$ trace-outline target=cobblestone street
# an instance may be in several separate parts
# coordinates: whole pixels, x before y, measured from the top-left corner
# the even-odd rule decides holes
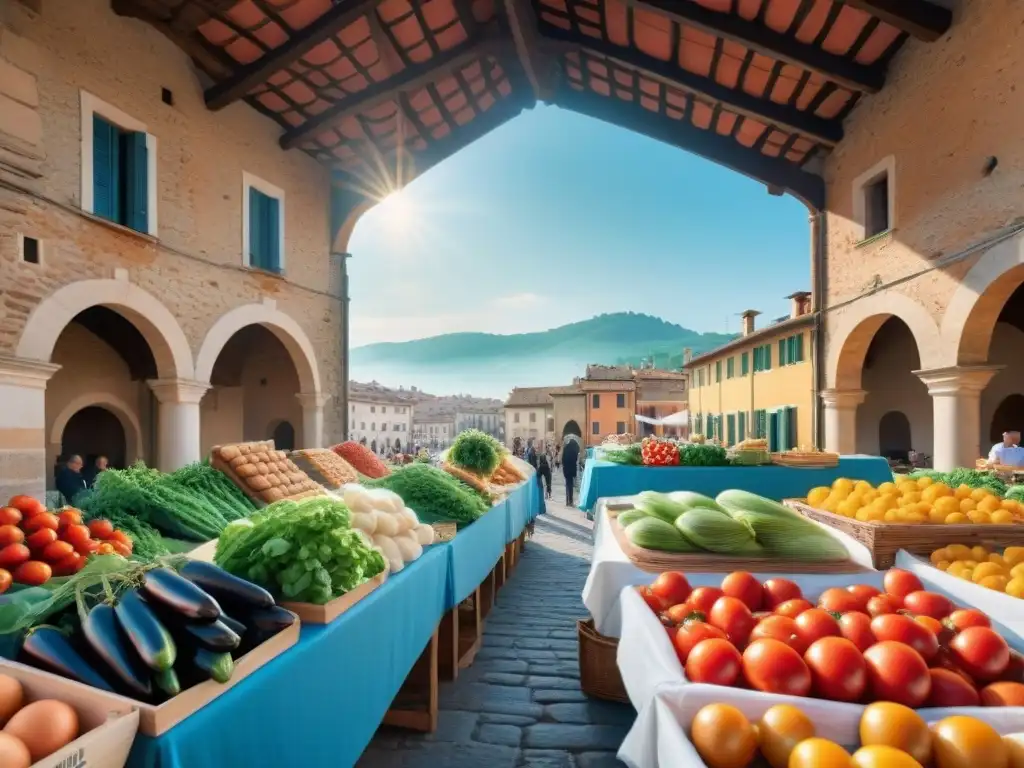
[[[591,549],[591,525],[580,511],[548,500],[547,514],[537,519],[535,533],[509,583],[499,593],[497,605],[486,620],[482,646],[472,667],[461,671],[456,682],[441,684],[439,727],[434,735],[420,736],[392,729],[381,729],[359,763],[360,768],[605,768],[622,765],[614,756],[635,715],[629,706],[588,699],[580,690],[575,621],[587,615],[580,596],[587,574]],[[564,488],[557,485],[553,490],[554,499],[564,499]]]

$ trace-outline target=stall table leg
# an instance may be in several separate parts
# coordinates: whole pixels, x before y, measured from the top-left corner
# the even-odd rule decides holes
[[[473,594],[458,606],[458,667],[462,669],[469,667],[473,662],[481,644],[482,636],[482,627],[480,587],[477,587]]]
[[[439,634],[436,630],[427,646],[413,667],[384,717],[383,724],[430,734],[436,730],[438,715],[438,656]]]
[[[439,679],[447,681],[457,679],[459,666],[459,607],[456,606],[444,615],[438,629],[438,669]]]
[[[495,586],[496,590],[497,590],[503,587],[507,578],[507,565],[505,556],[503,552],[494,570],[496,583]]]
[[[486,619],[496,602],[497,580],[497,570],[500,565],[500,559],[493,570],[489,573],[480,587],[480,610],[481,620]]]

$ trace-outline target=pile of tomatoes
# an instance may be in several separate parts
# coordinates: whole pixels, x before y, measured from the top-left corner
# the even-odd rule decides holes
[[[747,768],[759,752],[771,768],[920,768],[933,765],[937,768],[1017,768],[1024,763],[1024,742],[1020,735],[1003,737],[987,723],[972,717],[954,716],[943,719],[930,728],[918,713],[899,704],[877,703],[866,706],[859,723],[859,747],[852,755],[842,746],[817,735],[815,725],[800,708],[785,704],[777,705],[767,710],[756,724],[752,724],[740,710],[729,704],[708,704],[697,712],[690,726],[690,739],[708,768]]]
[[[824,590],[814,605],[804,597],[798,585],[786,579],[769,579],[762,584],[751,574],[737,571],[726,576],[719,587],[691,587],[683,573],[667,572],[639,592],[664,623],[687,677],[691,682],[742,687],[764,692],[859,703],[890,701],[911,707],[1024,706],[1024,657],[1011,650],[981,611],[957,608],[946,596],[926,590],[914,574],[894,568],[884,575],[884,592],[866,584]]]
[[[641,449],[642,462],[646,466],[677,466],[680,462],[680,454],[678,446],[672,441],[649,437],[643,439]]]
[[[127,557],[131,556],[133,544],[129,535],[123,531],[116,530],[108,520],[94,520],[85,525],[80,510],[68,507],[56,512],[50,512],[35,498],[20,495],[12,498],[6,507],[0,508],[0,593],[6,591],[13,582],[35,586],[41,585],[54,576],[69,576],[81,570],[90,554],[117,554]]]

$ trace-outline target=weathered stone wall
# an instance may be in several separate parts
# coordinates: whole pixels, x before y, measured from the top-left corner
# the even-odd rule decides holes
[[[187,56],[164,37],[139,21],[114,15],[107,0],[48,0],[38,15],[17,4],[0,4],[0,353],[13,353],[30,312],[49,294],[68,283],[89,278],[112,278],[116,268],[126,268],[129,280],[154,295],[177,318],[195,354],[214,321],[232,308],[273,298],[278,309],[295,319],[311,340],[318,359],[322,391],[333,396],[324,409],[326,439],[340,438],[341,344],[340,302],[330,291],[328,172],[300,151],[283,152],[276,144],[281,128],[241,102],[215,113],[205,109],[201,84]],[[98,221],[81,211],[81,94],[84,90],[141,121],[158,140],[158,237],[154,239]],[[285,277],[246,270],[242,265],[242,175],[245,171],[285,190]],[[33,265],[19,261],[18,233],[38,237],[43,243],[43,264]],[[173,92],[173,107],[160,100],[162,87]]]

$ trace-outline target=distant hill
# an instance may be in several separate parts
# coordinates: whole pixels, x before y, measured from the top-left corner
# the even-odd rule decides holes
[[[371,344],[351,350],[351,377],[358,380],[374,379],[390,386],[416,386],[429,391],[468,391],[480,396],[505,397],[513,386],[568,385],[574,376],[582,375],[587,364],[639,364],[642,359],[653,357],[659,367],[679,368],[682,363],[682,349],[690,346],[696,355],[725,343],[734,337],[728,334],[700,333],[649,315],[636,313],[616,313],[602,315],[542,332],[504,335],[481,333],[456,333],[405,342]]]

